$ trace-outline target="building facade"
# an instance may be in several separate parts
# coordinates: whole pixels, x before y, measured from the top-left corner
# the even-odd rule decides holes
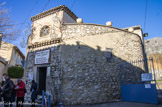
[[[19,50],[17,46],[15,46],[12,44],[2,41],[0,51],[0,56],[1,60],[0,65],[1,70],[0,68],[1,71],[0,72],[1,74],[6,73],[7,73],[8,68],[12,66],[19,65],[21,65],[22,66],[24,62],[25,58],[25,57],[21,51]]]
[[[2,78],[2,74],[6,71],[7,61],[5,61],[5,59],[1,57],[0,58],[0,71],[1,75],[0,76],[0,80]]]
[[[148,63],[149,67],[149,72],[152,73],[153,73],[153,69],[155,72],[156,80],[162,80],[162,48],[161,50],[162,42],[162,38],[158,37],[154,38],[145,40],[145,45],[147,56],[148,58],[152,58],[153,59],[153,63],[151,62],[152,63]]]
[[[120,90],[120,85],[119,64],[130,61],[144,59],[143,42],[142,31],[140,28],[141,33],[137,33],[136,29],[129,31],[129,29],[121,29],[109,26],[94,24],[82,23],[82,20],[78,20],[78,17],[71,11],[67,7],[63,5],[49,10],[39,14],[31,18],[32,22],[32,32],[28,39],[27,53],[25,69],[25,78],[27,85],[28,90],[30,88],[32,78],[38,82],[38,93],[41,94],[41,91],[44,90],[52,94],[52,100],[56,103],[61,102],[65,105],[88,104],[103,103],[120,99],[121,95]],[[125,74],[125,80],[127,81],[131,80],[138,81],[141,77],[141,73],[145,72],[145,63],[136,65],[130,64],[129,68],[130,72]],[[132,68],[136,68],[136,72],[133,72]],[[25,97],[30,99],[29,94]]]

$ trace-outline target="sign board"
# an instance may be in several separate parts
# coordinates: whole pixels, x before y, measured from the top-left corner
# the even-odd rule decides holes
[[[141,77],[142,77],[142,81],[152,81],[152,74],[150,73],[143,73]]]
[[[44,64],[49,63],[49,60],[50,50],[42,50],[44,51],[40,51],[36,52],[35,57],[35,64]]]
[[[151,88],[151,84],[145,84],[145,88]]]

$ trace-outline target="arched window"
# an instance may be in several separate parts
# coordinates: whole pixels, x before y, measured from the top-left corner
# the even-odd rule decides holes
[[[49,26],[43,26],[40,32],[40,36],[44,36],[48,35],[50,30]]]

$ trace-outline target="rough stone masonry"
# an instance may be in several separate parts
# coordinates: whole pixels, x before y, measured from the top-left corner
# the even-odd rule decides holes
[[[77,17],[65,6],[60,6],[42,13],[41,13],[36,16],[32,17],[33,24],[32,29],[32,33],[29,37],[28,42],[26,63],[25,72],[25,78],[28,88],[30,87],[29,74],[33,74],[33,79],[38,82],[38,86],[43,83],[39,83],[40,79],[39,74],[39,67],[45,67],[49,68],[49,73],[47,69],[46,80],[46,92],[52,93],[52,99],[54,103],[62,102],[65,106],[66,105],[91,104],[108,102],[120,99],[121,95],[120,90],[120,85],[119,64],[130,61],[144,59],[143,44],[141,37],[137,34],[129,31],[109,26],[99,25],[95,24],[77,23],[76,22]],[[122,76],[125,81],[140,81],[140,75],[144,71],[144,64],[143,63],[135,65],[130,64]],[[35,59],[36,53],[45,50],[50,50],[49,63],[45,64],[35,64]],[[63,23],[60,25],[53,20],[53,16],[56,16],[56,13]],[[40,36],[40,31],[44,26],[48,26],[44,37]],[[30,99],[30,95],[28,90],[26,97]],[[60,29],[56,29],[55,25],[59,25]]]

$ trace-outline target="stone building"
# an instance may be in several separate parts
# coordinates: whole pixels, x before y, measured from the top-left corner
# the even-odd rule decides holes
[[[111,23],[107,23],[107,25],[101,25],[95,24],[83,23],[82,19],[79,19],[73,12],[63,5],[56,7],[32,17],[31,16],[32,26],[32,32],[28,39],[27,52],[25,71],[25,79],[27,84],[27,88],[30,88],[32,78],[38,82],[38,91],[40,95],[42,90],[44,90],[52,94],[52,100],[56,103],[61,102],[65,105],[86,104],[102,103],[120,99],[121,96],[120,91],[120,85],[119,64],[130,61],[144,59],[143,37],[141,28],[139,26],[134,29],[134,27],[122,29],[117,28],[111,26]],[[129,68],[130,72],[128,73],[125,72],[124,79],[127,81],[132,80],[139,81],[141,72],[145,72],[145,65],[146,64],[142,63],[137,65],[130,64]],[[30,99],[29,93],[25,97]]]
[[[4,73],[6,69],[7,61],[5,61],[5,59],[1,57],[0,58],[0,71],[1,75],[0,76],[0,80],[2,77],[3,72]]]
[[[162,47],[161,49],[162,43],[162,38],[158,37],[154,37],[156,38],[153,38],[145,40],[145,44],[146,52],[148,58],[153,58],[153,65],[152,62],[148,63],[149,71],[150,72],[152,73],[153,72],[153,68],[154,69],[156,78],[156,80],[162,80]],[[152,67],[154,66],[154,68]]]
[[[20,51],[18,47],[12,44],[2,41],[0,51],[0,72],[1,76],[0,74],[0,80],[3,73],[7,73],[8,67],[14,66],[16,65],[20,65],[22,66],[25,59],[25,57],[21,51]]]

